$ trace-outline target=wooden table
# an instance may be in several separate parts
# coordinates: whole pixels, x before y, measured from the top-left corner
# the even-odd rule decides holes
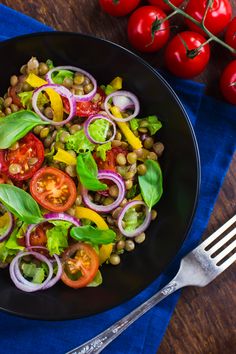
[[[232,354],[236,352],[236,263],[231,268],[206,288],[188,288],[183,291],[160,347],[157,354],[175,353],[180,354]],[[126,32],[127,18],[114,19],[101,11],[97,0],[36,0],[23,1],[19,0],[1,0],[2,3],[33,17],[38,20],[58,30],[73,31],[91,34],[116,42],[130,49],[127,39]],[[235,154],[216,203],[207,228],[204,235],[205,238],[236,212],[236,154]],[[197,80],[207,83],[207,93],[221,99],[217,86],[215,83],[221,70],[230,59],[230,55],[220,47],[214,46],[214,55],[207,70]],[[150,55],[142,55],[148,62],[157,67],[162,67],[162,52]],[[233,7],[236,13],[236,0],[231,0]]]

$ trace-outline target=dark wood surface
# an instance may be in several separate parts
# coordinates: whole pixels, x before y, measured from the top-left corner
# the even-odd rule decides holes
[[[157,354],[167,354],[171,353],[184,354],[232,354],[236,352],[236,264],[235,264],[206,288],[188,288],[184,289],[161,345]],[[107,39],[120,44],[127,48],[131,49],[127,40],[126,31],[127,18],[113,18],[103,13],[100,9],[97,0],[36,0],[23,1],[19,0],[3,0],[2,3],[22,12],[58,30],[73,31],[91,34]],[[207,228],[203,236],[204,238],[209,235],[235,213],[236,207],[236,154],[235,154],[216,203]],[[206,83],[207,93],[221,99],[216,83],[222,69],[231,59],[230,55],[224,48],[214,45],[211,61],[206,71],[195,80]],[[163,63],[162,56],[162,51],[155,54],[141,56],[156,67],[162,67]],[[236,0],[231,0],[235,14],[236,10]]]

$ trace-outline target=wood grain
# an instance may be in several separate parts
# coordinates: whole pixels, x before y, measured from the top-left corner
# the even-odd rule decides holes
[[[233,266],[206,288],[190,288],[184,289],[157,354],[167,354],[171,353],[182,354],[232,354],[236,352],[236,314],[235,310],[236,300],[236,263]],[[101,11],[97,0],[39,0],[35,1],[31,0],[26,1],[18,0],[4,0],[0,2],[32,17],[58,30],[87,33],[116,42],[132,50],[127,40],[126,32],[127,18],[112,18]],[[236,207],[236,154],[235,154],[214,208],[207,229],[202,237],[207,237],[226,220],[235,213]],[[229,53],[223,48],[215,45],[213,49],[210,63],[206,71],[195,80],[206,83],[206,92],[222,100],[217,83],[223,67],[232,59]],[[148,62],[156,67],[163,67],[163,52],[161,51],[156,54],[142,55]],[[234,11],[236,14],[236,0],[231,0]]]

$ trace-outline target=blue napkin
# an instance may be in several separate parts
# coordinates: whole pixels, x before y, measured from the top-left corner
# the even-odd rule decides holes
[[[172,85],[185,107],[194,126],[200,150],[202,173],[202,182],[199,203],[190,234],[169,269],[147,288],[131,300],[113,309],[97,315],[82,319],[59,322],[51,322],[26,319],[0,312],[0,353],[9,354],[15,353],[19,354],[64,353],[68,351],[101,332],[151,296],[161,287],[169,281],[176,271],[181,257],[197,245],[206,226],[219,190],[235,149],[236,138],[236,107],[227,104],[204,95],[204,86],[195,82],[176,79],[168,75],[166,79]],[[151,310],[129,328],[103,351],[104,353],[123,354],[155,354],[164,334],[179,296],[179,291]],[[52,29],[32,19],[0,4],[0,39],[5,39],[17,35],[48,30]]]

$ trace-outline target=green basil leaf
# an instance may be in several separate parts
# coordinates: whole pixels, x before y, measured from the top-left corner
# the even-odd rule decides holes
[[[87,226],[73,227],[70,232],[71,237],[72,237],[78,241],[90,242],[94,245],[107,244],[111,243],[115,240],[116,234],[113,230],[109,229],[104,230],[98,229],[90,225],[85,225]]]
[[[78,155],[77,160],[77,164],[76,169],[80,179],[81,184],[87,189],[90,190],[95,191],[100,190],[104,190],[108,187],[107,186],[106,184],[100,182],[97,177],[97,173],[98,171],[96,163],[90,151],[86,153],[83,153]]]
[[[31,111],[27,110],[22,110],[11,114],[5,117],[0,119],[0,149],[4,149],[8,148],[21,138],[23,137],[31,130],[38,125],[50,124],[49,123],[41,120],[38,115]]]
[[[44,220],[38,205],[34,199],[28,193],[21,189],[15,186],[4,184],[0,184],[0,200],[5,206],[8,210],[21,220],[29,224],[35,224],[40,222]]]
[[[156,161],[150,160],[146,160],[145,163],[147,170],[146,174],[142,176],[139,176],[138,179],[142,196],[145,202],[149,208],[149,210],[158,202],[161,197],[163,192],[162,179],[162,173],[161,169],[159,165]]]

